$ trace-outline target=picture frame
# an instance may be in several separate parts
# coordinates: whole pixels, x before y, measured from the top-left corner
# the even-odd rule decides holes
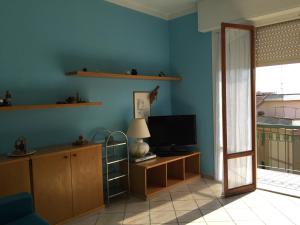
[[[134,91],[133,94],[133,113],[134,119],[139,118],[145,118],[146,121],[148,121],[148,118],[151,114],[150,94],[150,93],[151,92],[143,91]]]

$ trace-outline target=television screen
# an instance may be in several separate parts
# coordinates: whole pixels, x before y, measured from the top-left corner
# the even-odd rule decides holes
[[[197,144],[196,129],[196,115],[180,115],[178,116],[150,116],[148,119],[148,127],[151,135],[150,140],[150,146],[153,147],[176,146],[184,146],[193,145]]]

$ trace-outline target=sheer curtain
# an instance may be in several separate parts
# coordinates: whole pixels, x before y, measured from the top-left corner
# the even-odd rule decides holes
[[[226,105],[227,131],[227,150],[228,154],[243,152],[252,150],[252,125],[251,114],[252,111],[251,106],[251,38],[249,30],[230,29],[226,29],[226,99],[227,107]],[[229,189],[252,183],[252,156],[247,156],[242,158],[230,159],[228,161],[228,187]]]
[[[215,179],[219,181],[223,181],[223,151],[222,116],[222,93],[221,84],[222,86],[221,77],[221,31],[216,31],[212,33],[212,68],[213,84],[214,118],[214,145],[215,167]]]
[[[252,150],[251,141],[251,81],[250,40],[250,31],[233,29],[226,29],[226,79],[226,96],[227,106],[226,110],[227,118],[227,150],[228,154]],[[221,35],[219,30],[212,33],[212,61],[214,112],[214,127],[215,147],[214,151],[215,159],[215,180],[223,181],[223,145],[222,122],[222,89],[221,66]],[[228,188],[233,188],[252,183],[252,158],[250,156],[228,160]]]

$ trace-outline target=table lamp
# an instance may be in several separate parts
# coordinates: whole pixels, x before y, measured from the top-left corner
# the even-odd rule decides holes
[[[130,152],[132,156],[137,157],[141,157],[148,153],[149,149],[149,145],[147,143],[143,142],[143,138],[148,138],[151,136],[150,135],[146,122],[144,118],[136,118],[138,119],[133,119],[130,124],[127,133],[128,137],[135,138],[136,138],[135,142],[130,145]]]

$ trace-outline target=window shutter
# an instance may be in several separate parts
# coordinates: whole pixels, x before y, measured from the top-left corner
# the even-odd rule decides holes
[[[300,63],[300,19],[295,20],[262,27],[257,28],[256,35],[256,62],[257,66],[264,66],[295,63]]]

